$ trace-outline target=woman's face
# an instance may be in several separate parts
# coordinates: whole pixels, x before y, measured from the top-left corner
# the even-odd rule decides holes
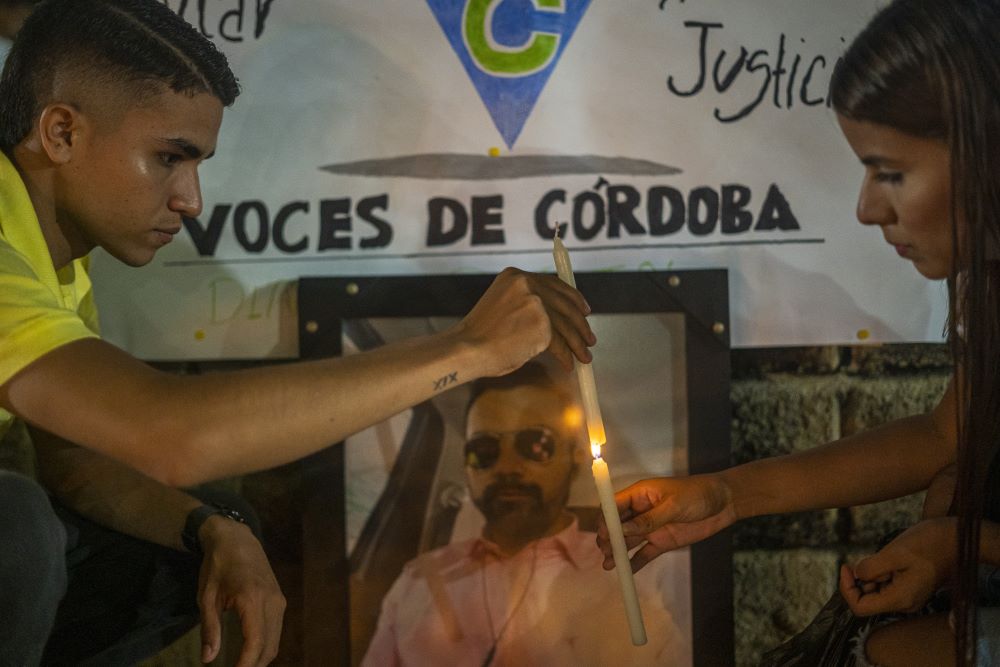
[[[866,169],[858,199],[857,217],[862,224],[879,226],[887,243],[902,257],[911,261],[920,273],[929,279],[942,279],[952,275],[953,243],[950,217],[951,195],[949,150],[945,142],[910,135],[886,126],[864,121],[856,121],[838,115],[838,122],[851,147]]]

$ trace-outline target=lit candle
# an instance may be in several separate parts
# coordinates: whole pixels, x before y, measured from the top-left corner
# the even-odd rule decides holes
[[[644,645],[647,641],[645,629],[621,524],[614,498],[614,494],[608,466],[600,454],[600,445],[592,444],[593,460],[592,471],[597,489],[603,515],[608,528],[615,566],[622,591],[627,619],[633,644],[637,646]]]
[[[601,445],[607,441],[598,401],[592,365],[576,362],[576,369],[593,455],[592,471],[600,502],[601,509],[607,525],[615,564],[621,588],[632,641],[635,646],[644,645],[647,640],[642,616],[621,524],[615,501],[608,465],[601,456]],[[568,253],[557,232],[554,238],[553,254],[558,275],[565,282],[575,288],[576,283]]]

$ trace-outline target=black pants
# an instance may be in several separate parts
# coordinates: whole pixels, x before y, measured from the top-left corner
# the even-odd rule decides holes
[[[196,597],[200,560],[189,554],[147,543],[98,526],[52,501],[36,483],[26,477],[0,471],[0,667],[32,665],[127,666],[150,657],[185,634],[200,620]],[[232,494],[194,493],[200,497],[233,506],[252,517],[248,506]]]

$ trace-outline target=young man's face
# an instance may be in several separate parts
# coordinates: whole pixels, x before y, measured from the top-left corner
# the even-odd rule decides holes
[[[70,160],[61,170],[56,194],[57,220],[73,246],[82,245],[86,251],[99,245],[121,261],[132,266],[148,264],[158,249],[168,244],[182,228],[181,216],[193,217],[200,214],[203,206],[197,167],[214,152],[223,112],[221,101],[209,94],[186,95],[167,90],[146,101],[140,106],[130,106],[115,120],[85,119]]]
[[[501,391],[487,391],[478,398],[469,411],[466,428],[466,477],[472,498],[492,529],[514,531],[537,535],[543,534],[562,516],[576,469],[579,448],[574,445],[574,430],[567,425],[566,403],[555,393],[537,387],[525,386]]]

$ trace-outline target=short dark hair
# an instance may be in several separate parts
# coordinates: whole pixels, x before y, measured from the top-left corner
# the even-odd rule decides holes
[[[210,93],[229,107],[239,94],[239,87],[226,58],[213,44],[184,19],[158,0],[42,0],[26,20],[12,46],[0,79],[0,148],[7,152],[27,136],[45,104],[57,72],[68,67],[77,68],[99,80],[138,87],[161,84],[176,92],[189,94]]]
[[[467,416],[475,402],[484,394],[490,391],[499,391],[510,390],[526,386],[530,386],[553,392],[568,406],[575,402],[575,397],[568,385],[555,380],[543,364],[537,361],[529,361],[518,369],[504,376],[479,378],[471,384],[469,397],[465,412]]]

